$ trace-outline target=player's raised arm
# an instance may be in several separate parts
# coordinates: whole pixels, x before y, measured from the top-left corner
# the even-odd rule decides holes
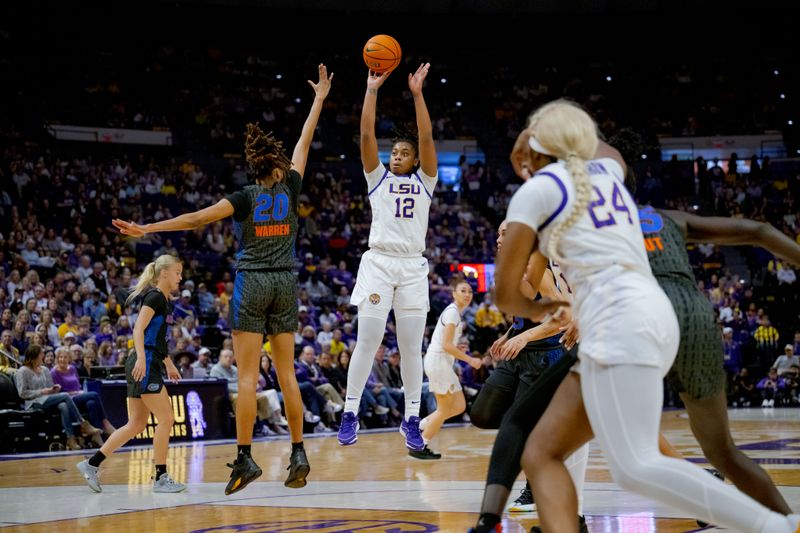
[[[375,127],[377,99],[378,90],[389,76],[391,71],[387,71],[379,75],[371,70],[368,75],[367,84],[367,88],[362,109],[360,129],[360,144],[362,164],[365,172],[368,173],[376,169],[379,165],[378,148]]]
[[[423,85],[430,68],[430,63],[423,63],[414,74],[409,74],[408,81],[409,88],[413,96],[414,100],[418,133],[420,168],[427,175],[432,177],[437,175],[438,164],[433,135],[431,120],[422,92]]]
[[[752,220],[720,217],[703,217],[680,211],[666,210],[664,212],[680,226],[688,242],[708,242],[727,245],[750,245],[763,247],[775,255],[786,260],[795,265],[800,265],[800,246],[793,240],[776,228],[769,224]]]
[[[323,63],[318,66],[319,78],[316,84],[309,80],[307,81],[316,94],[308,116],[305,122],[299,139],[294,149],[291,160],[294,169],[302,176],[304,172],[310,147],[322,108],[323,103],[330,90],[333,73],[328,76],[327,69]]]
[[[122,234],[137,238],[149,233],[190,230],[201,227],[234,214],[234,207],[227,199],[223,199],[213,205],[198,211],[184,214],[174,218],[154,223],[143,225],[118,219],[113,219],[112,223]]]

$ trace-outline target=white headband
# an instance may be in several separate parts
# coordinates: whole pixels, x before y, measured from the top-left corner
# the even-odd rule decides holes
[[[547,150],[538,142],[534,136],[529,136],[529,146],[535,151],[544,155],[555,157],[555,155],[551,153]]]

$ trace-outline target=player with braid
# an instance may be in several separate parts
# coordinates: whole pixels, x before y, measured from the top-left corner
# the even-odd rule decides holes
[[[508,209],[509,230],[497,261],[497,303],[504,311],[534,318],[541,316],[541,306],[520,294],[518,281],[526,269],[529,254],[537,248],[562,266],[574,291],[575,315],[581,330],[579,364],[562,382],[545,413],[528,438],[522,464],[535,495],[543,532],[578,531],[575,487],[562,461],[595,436],[607,457],[613,478],[622,488],[658,500],[694,516],[742,531],[786,533],[797,532],[800,516],[775,513],[692,464],[660,454],[658,437],[662,395],[662,379],[674,361],[679,339],[678,323],[670,302],[651,274],[635,204],[624,186],[625,164],[616,150],[600,144],[595,123],[584,110],[566,101],[556,101],[539,108],[530,123],[530,144],[536,152],[559,158],[518,189]]]
[[[212,206],[168,220],[143,225],[117,220],[112,223],[125,234],[136,237],[155,232],[191,230],[230,216],[234,218],[234,228],[240,248],[236,256],[236,274],[229,321],[233,331],[233,345],[238,368],[238,398],[236,406],[237,454],[225,492],[229,494],[239,491],[263,473],[251,456],[251,444],[256,412],[256,392],[263,335],[265,331],[272,346],[274,364],[283,395],[292,443],[289,472],[285,485],[291,488],[304,487],[310,468],[303,445],[303,406],[294,370],[294,332],[297,326],[296,276],[293,272],[297,221],[297,206],[309,150],[325,98],[329,92],[333,75],[328,76],[325,64],[318,67],[319,79],[317,83],[309,82],[315,93],[315,98],[291,158],[287,157],[282,143],[271,134],[266,134],[255,124],[247,124],[245,152],[250,174],[255,183],[229,195]]]

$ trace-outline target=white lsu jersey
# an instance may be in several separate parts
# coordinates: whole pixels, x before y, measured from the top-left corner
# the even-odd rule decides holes
[[[600,273],[606,268],[617,266],[642,272],[652,277],[639,222],[637,205],[624,185],[624,178],[621,166],[612,158],[604,158],[586,162],[593,190],[590,202],[582,216],[562,235],[558,247],[565,259],[560,265],[572,287],[580,294],[580,286],[589,276]],[[546,255],[552,231],[572,210],[575,199],[574,183],[562,160],[545,167],[524,183],[513,197],[508,208],[507,221],[525,224],[537,232],[540,249]]]
[[[394,175],[380,162],[375,169],[364,173],[368,184],[368,195],[372,211],[372,220],[369,239],[369,247],[387,254],[404,257],[420,256],[426,248],[425,242],[428,226],[429,211],[438,176],[428,176],[420,169],[409,175]]]
[[[671,365],[677,349],[678,325],[671,304],[653,277],[647,257],[636,205],[623,183],[622,167],[613,159],[603,158],[587,162],[592,188],[590,203],[577,221],[562,234],[558,247],[563,259],[558,266],[563,270],[569,286],[574,291],[575,311],[581,330],[580,357],[588,356],[604,364],[635,364],[657,366],[665,373]],[[575,199],[574,184],[563,162],[559,161],[547,166],[526,182],[512,198],[507,214],[507,222],[525,224],[537,232],[539,247],[545,254],[554,228],[571,212]]]
[[[463,321],[460,313],[455,303],[451,303],[441,314],[433,332],[426,356],[433,354],[443,356],[448,359],[450,365],[454,364],[455,358],[444,350],[443,343],[445,328],[447,324],[455,324],[456,328],[452,342],[457,345],[463,333]]]

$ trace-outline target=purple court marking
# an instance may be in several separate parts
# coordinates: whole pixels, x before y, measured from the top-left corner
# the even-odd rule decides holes
[[[208,533],[212,532],[229,533],[245,531],[259,533],[282,533],[308,531],[314,531],[328,533],[352,533],[358,531],[384,531],[388,533],[431,533],[439,531],[438,525],[399,520],[358,520],[336,519],[316,519],[310,520],[274,521],[249,523],[194,530],[190,533]]]
[[[776,465],[787,464],[789,465],[800,464],[800,458],[759,458],[749,457],[758,464],[769,465],[771,464]],[[698,458],[686,458],[689,462],[702,464],[706,464],[709,462],[703,457]]]
[[[800,450],[800,439],[796,438],[792,439],[782,439],[758,442],[754,443],[737,446],[740,450],[746,451],[749,450],[789,450],[796,451]]]

